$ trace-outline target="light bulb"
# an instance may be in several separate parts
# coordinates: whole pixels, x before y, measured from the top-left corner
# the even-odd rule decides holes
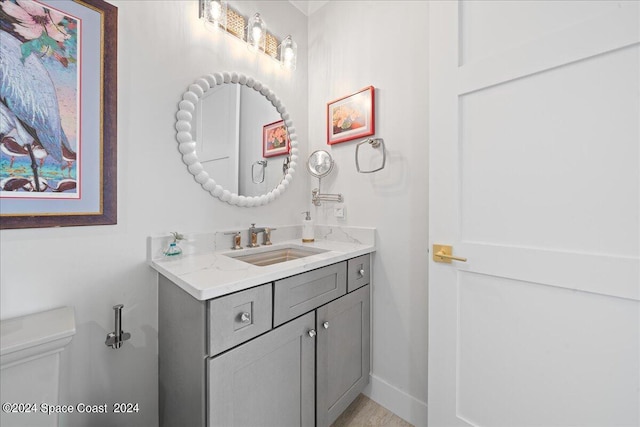
[[[255,25],[252,29],[252,39],[256,42],[260,41],[260,40],[262,37],[262,30],[260,27],[256,26]]]
[[[284,60],[287,61],[291,61],[291,58],[292,60],[294,54],[292,49],[289,47],[288,46],[285,50],[284,55]]]
[[[211,1],[210,6],[210,12],[211,20],[217,23],[221,21],[220,20],[222,16],[222,6],[219,2],[215,1]]]

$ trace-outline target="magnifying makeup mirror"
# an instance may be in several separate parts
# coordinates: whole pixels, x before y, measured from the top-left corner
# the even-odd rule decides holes
[[[308,172],[319,180],[318,188],[312,190],[312,203],[316,206],[320,206],[321,201],[343,202],[343,198],[341,194],[323,194],[320,192],[321,178],[325,177],[333,170],[334,162],[330,154],[324,150],[317,150],[309,156],[307,167],[308,167]]]
[[[327,151],[321,150],[317,150],[311,154],[308,160],[308,170],[311,175],[316,177],[320,179],[321,178],[328,175],[332,171],[334,164],[334,162],[331,156]]]

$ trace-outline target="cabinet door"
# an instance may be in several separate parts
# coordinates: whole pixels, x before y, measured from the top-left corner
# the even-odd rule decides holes
[[[208,359],[208,426],[266,426],[281,427],[314,425],[314,385],[315,339],[309,336],[309,331],[314,328],[315,316],[312,312],[214,358]]]
[[[317,310],[317,389],[317,427],[327,427],[338,417],[359,394],[369,381],[370,355],[370,302],[369,298],[370,286],[366,285],[349,294],[322,307]]]

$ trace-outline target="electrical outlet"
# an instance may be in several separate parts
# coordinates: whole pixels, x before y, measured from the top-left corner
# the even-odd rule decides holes
[[[345,209],[343,205],[339,205],[334,207],[334,217],[341,219],[344,219],[345,217]]]

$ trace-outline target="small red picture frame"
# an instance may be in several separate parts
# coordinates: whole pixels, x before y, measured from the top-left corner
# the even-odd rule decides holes
[[[372,86],[368,86],[355,93],[327,103],[327,144],[331,145],[355,139],[372,135],[375,133],[375,88]]]
[[[283,119],[282,120],[263,126],[263,158],[272,157],[287,154],[290,152],[290,141],[287,129]]]

